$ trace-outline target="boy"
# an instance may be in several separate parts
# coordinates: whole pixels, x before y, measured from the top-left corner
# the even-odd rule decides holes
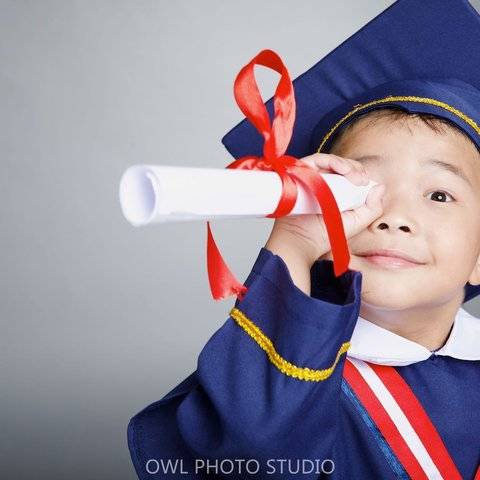
[[[300,121],[289,152],[323,171],[334,171],[359,184],[370,178],[385,186],[371,190],[364,206],[341,214],[351,253],[349,270],[337,278],[333,273],[333,263],[321,215],[278,218],[245,283],[249,292],[237,302],[225,324],[212,336],[199,355],[197,370],[160,400],[136,415],[129,424],[129,448],[139,478],[213,478],[474,479],[480,463],[480,321],[461,308],[462,303],[477,295],[480,282],[480,166],[479,91],[471,85],[480,85],[475,68],[467,69],[467,58],[477,67],[480,63],[476,49],[466,52],[465,45],[478,45],[480,26],[478,15],[465,1],[402,0],[394,4],[296,82]],[[236,158],[257,148],[258,140],[244,121],[224,138],[225,145]],[[370,87],[346,88],[342,95],[326,80],[329,72]],[[325,110],[320,116],[311,105],[312,75],[323,78],[317,95]],[[361,80],[338,70],[360,55],[352,64],[366,77]],[[445,33],[446,26],[462,25],[463,39]],[[458,62],[465,67],[462,80],[449,79]],[[393,45],[388,44],[389,35],[405,35]],[[432,79],[421,80],[423,67],[432,73]],[[373,59],[367,49],[383,53]],[[411,74],[402,76],[396,63]],[[370,68],[361,68],[367,56]],[[422,28],[411,26],[414,19]]]

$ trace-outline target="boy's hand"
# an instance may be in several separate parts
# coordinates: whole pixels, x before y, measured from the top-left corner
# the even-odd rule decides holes
[[[297,286],[308,293],[310,277],[309,272],[310,268],[317,259],[331,250],[323,215],[319,214],[286,216],[275,219],[273,228],[265,247],[273,253],[281,256],[289,267],[293,280],[297,279]],[[366,203],[355,209],[341,212],[345,235],[347,239],[359,233],[380,216],[383,210],[381,200],[385,187],[381,184],[375,186],[368,192]],[[364,166],[358,161],[331,154],[317,153],[301,159],[322,173],[337,173],[344,176],[356,185],[367,185],[369,181],[366,174]],[[308,269],[308,278],[304,277]]]

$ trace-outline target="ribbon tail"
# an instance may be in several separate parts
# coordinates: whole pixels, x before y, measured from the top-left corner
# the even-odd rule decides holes
[[[336,201],[326,181],[312,169],[293,167],[296,177],[305,184],[310,191],[314,194],[320,207],[324,220],[331,248],[334,264],[334,272],[336,277],[340,276],[348,270],[348,266],[350,262],[350,255],[343,225],[341,214]]]
[[[226,264],[214,240],[211,230],[209,221],[207,223],[207,268],[211,292],[214,299],[219,300],[226,298],[232,295],[236,296],[241,300],[242,300],[247,291],[247,287],[240,283],[234,276]]]
[[[332,254],[334,262],[334,271],[336,278],[347,271],[350,261],[350,254],[348,248],[348,244],[345,236],[341,214],[335,201],[333,199],[334,207],[324,214],[327,231],[332,248]],[[330,191],[330,195],[333,197]]]

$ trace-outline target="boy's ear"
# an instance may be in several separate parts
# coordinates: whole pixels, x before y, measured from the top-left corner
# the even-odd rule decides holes
[[[472,285],[479,285],[480,283],[480,255],[479,255],[472,271],[468,280],[468,282]]]

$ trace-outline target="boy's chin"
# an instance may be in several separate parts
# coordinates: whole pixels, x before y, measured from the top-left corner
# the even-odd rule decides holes
[[[402,295],[397,291],[391,294],[387,294],[383,293],[377,294],[370,292],[363,293],[361,298],[362,306],[374,309],[385,310],[389,311],[392,310],[398,310],[396,311],[405,310],[417,306],[421,303],[419,299],[412,298],[412,295]]]
[[[393,279],[386,279],[380,278],[376,275],[364,274],[362,278],[361,296],[362,304],[375,308],[387,310],[402,310],[429,303],[433,301],[431,287],[418,279],[411,279],[414,281],[409,281],[405,278],[398,277]]]

